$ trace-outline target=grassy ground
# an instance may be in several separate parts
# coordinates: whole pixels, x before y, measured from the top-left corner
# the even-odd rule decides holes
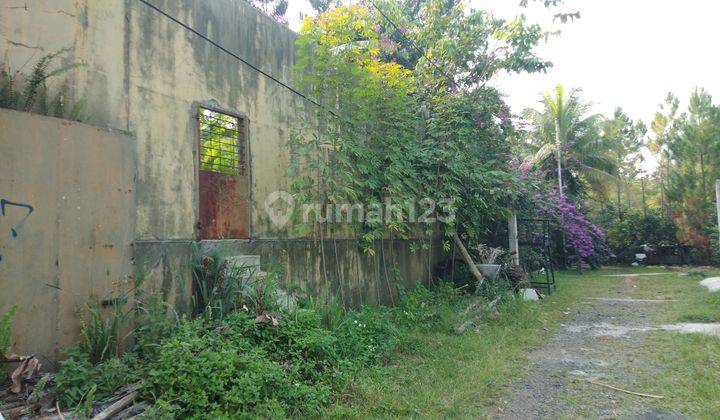
[[[579,289],[567,286],[566,276],[559,275],[559,291],[540,304],[530,302],[502,307],[498,316],[485,320],[478,333],[471,330],[462,336],[454,335],[450,330],[412,333],[405,337],[402,349],[393,356],[388,368],[360,379],[354,385],[353,394],[349,398],[349,410],[336,407],[333,414],[352,415],[360,417],[469,417],[488,412],[504,387],[519,375],[522,367],[529,363],[528,352],[541,345],[556,329],[572,301],[578,297]]]
[[[720,411],[720,338],[698,334],[683,334],[660,331],[647,333],[642,346],[632,349],[643,366],[637,373],[639,387],[652,389],[667,398],[656,402],[658,407],[670,411],[681,413],[690,418],[718,418]],[[719,275],[718,271],[706,270],[688,270],[699,274],[684,276],[662,276],[652,280],[648,278],[636,280],[638,295],[651,296],[660,296],[678,301],[664,304],[662,310],[655,313],[654,321],[658,323],[701,322],[720,322],[720,293],[711,294],[704,288],[698,285],[698,281],[705,275]]]
[[[485,321],[479,331],[457,336],[448,331],[416,332],[405,337],[402,350],[393,355],[386,369],[371,373],[357,380],[344,406],[335,406],[330,416],[380,417],[483,417],[494,412],[496,404],[512,382],[521,379],[522,368],[531,363],[528,356],[531,351],[540,347],[559,329],[561,323],[583,308],[583,300],[589,297],[675,299],[679,301],[665,303],[651,316],[654,323],[720,321],[720,294],[710,295],[697,284],[701,276],[683,275],[658,268],[612,268],[583,274],[561,273],[558,277],[558,291],[540,304],[517,304],[502,308],[500,315]],[[684,414],[692,418],[709,418],[720,411],[720,338],[658,331],[645,333],[641,345],[634,341],[613,343],[613,348],[631,355],[638,365],[632,369],[638,389],[647,389],[667,397],[652,404],[662,410]],[[582,414],[593,417],[590,400],[598,395],[589,383],[574,385],[574,390],[565,396],[568,416]],[[618,413],[625,413],[623,406],[631,407],[638,402],[635,396],[617,395]],[[665,271],[666,275],[647,277],[607,277],[611,274],[644,273]]]

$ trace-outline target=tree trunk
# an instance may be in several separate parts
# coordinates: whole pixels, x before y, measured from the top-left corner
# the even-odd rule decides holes
[[[517,219],[517,215],[515,210],[511,210],[508,222],[509,244],[509,248],[513,263],[514,264],[519,266],[520,264],[519,246],[518,242]]]
[[[617,206],[618,218],[621,222],[623,219],[621,203],[621,187],[622,179],[620,171],[622,163],[622,158],[618,152],[618,160],[617,158],[618,166],[617,173],[618,177],[617,188]]]
[[[462,256],[470,271],[476,279],[478,281],[478,285],[480,285],[484,282],[484,278],[476,266],[467,250],[460,239],[456,232],[453,236],[453,240],[455,245],[460,251]]]
[[[641,182],[642,200],[644,218],[645,221],[647,218],[647,207],[646,202],[645,183],[645,178],[641,178]]]
[[[555,119],[555,126],[556,148],[556,155],[557,167],[559,195],[562,196],[563,192],[562,171],[562,156],[561,151],[562,141],[560,133],[559,114]]]
[[[704,153],[700,152],[700,159],[701,179],[702,185],[703,203],[707,206],[708,202],[708,198],[706,178],[706,174],[704,158]]]

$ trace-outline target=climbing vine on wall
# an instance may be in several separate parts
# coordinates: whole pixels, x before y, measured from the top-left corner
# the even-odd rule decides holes
[[[539,71],[550,65],[534,55],[533,49],[545,36],[538,26],[527,26],[521,18],[506,22],[482,11],[465,10],[460,2],[429,1],[415,4],[395,2],[337,7],[304,22],[297,45],[296,83],[322,107],[311,107],[305,118],[297,124],[289,142],[293,160],[288,171],[294,196],[298,203],[318,203],[317,210],[357,203],[369,206],[395,205],[403,217],[376,218],[342,224],[342,228],[358,232],[365,252],[375,253],[376,240],[389,237],[430,237],[439,228],[448,237],[459,234],[468,240],[476,240],[483,235],[487,220],[505,217],[507,208],[519,193],[515,172],[508,167],[510,139],[514,130],[500,92],[485,85],[499,71]],[[316,223],[298,223],[299,229],[321,235],[339,227],[326,227]],[[416,213],[431,214],[430,220],[444,223],[417,223]]]

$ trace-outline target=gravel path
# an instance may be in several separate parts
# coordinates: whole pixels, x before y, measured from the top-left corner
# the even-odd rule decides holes
[[[500,407],[491,418],[506,419],[606,418],[667,419],[678,419],[684,417],[653,408],[651,399],[629,395],[588,383],[589,379],[639,392],[645,391],[635,388],[633,371],[653,368],[642,364],[642,358],[636,358],[637,352],[632,350],[643,348],[643,334],[637,332],[651,327],[652,313],[661,309],[662,303],[646,300],[600,298],[577,302],[557,333],[544,346],[529,355],[531,362],[523,379],[512,385],[500,403]],[[625,287],[632,287],[633,278],[629,276],[624,279]]]

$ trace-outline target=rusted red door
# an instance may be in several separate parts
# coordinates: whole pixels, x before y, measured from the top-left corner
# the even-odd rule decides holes
[[[200,108],[198,116],[199,140],[199,214],[198,233],[199,239],[242,239],[249,238],[247,138],[247,121],[242,118],[208,109]]]

